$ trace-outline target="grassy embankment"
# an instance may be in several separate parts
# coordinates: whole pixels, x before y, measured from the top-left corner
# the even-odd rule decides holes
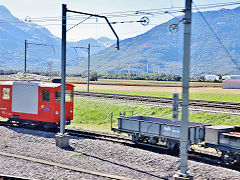
[[[171,118],[171,108],[154,107],[141,105],[137,104],[121,103],[110,101],[102,100],[98,100],[83,98],[76,97],[74,107],[74,119],[71,126],[72,127],[91,130],[98,131],[110,132],[110,112],[115,111],[133,110],[135,115],[149,116],[156,117],[167,118]],[[189,121],[193,121],[196,122],[209,124],[214,125],[222,124],[229,125],[236,125],[240,124],[240,117],[236,116],[232,116],[227,114],[215,114],[204,112],[198,113],[200,112],[193,112],[195,113],[190,113],[189,117]],[[114,121],[116,124],[117,113],[114,117]]]
[[[167,108],[153,107],[136,104],[119,103],[101,100],[96,100],[81,98],[76,98],[75,101],[73,126],[85,129],[98,130],[109,132],[110,130],[110,112],[113,111],[134,110],[135,115],[141,115],[166,118],[171,118],[171,109]],[[181,99],[181,87],[156,87],[130,86],[104,85],[90,85],[90,90],[93,92],[101,92],[123,94],[164,97],[172,97],[172,93],[179,93]],[[224,89],[217,87],[212,88],[210,82],[208,87],[190,88],[190,99],[233,102],[240,102],[240,91],[237,89]],[[204,123],[214,125],[222,124],[231,125],[235,125],[240,124],[240,117],[236,116],[232,116],[227,114],[215,114],[203,112],[195,112],[189,114],[189,121]],[[150,82],[142,81],[118,80],[104,80],[114,82],[137,83],[148,83]],[[77,84],[74,90],[86,91],[86,85],[81,84]],[[159,83],[175,83],[173,82],[156,82]]]
[[[135,113],[135,115],[152,116],[154,117],[171,118],[171,109],[167,108],[153,107],[136,104],[119,103],[103,100],[96,100],[84,98],[77,98],[76,96],[74,107],[74,119],[71,126],[74,127],[93,130],[97,131],[101,131],[110,132],[110,111],[116,111],[133,110]],[[150,87],[134,86],[90,85],[90,90],[97,92],[103,92],[123,94],[140,95],[148,96],[171,97],[173,92],[177,92],[180,93],[180,99],[181,97],[181,87]],[[230,89],[212,88],[210,83],[210,87],[200,88],[190,88],[190,99],[210,100],[217,101],[240,102],[240,91],[237,89]],[[223,114],[199,113],[190,113],[189,120],[192,121],[214,125],[220,124],[235,125],[240,124],[240,117]],[[137,83],[157,83],[161,84],[164,83],[168,83],[179,84],[179,82],[166,82],[144,81],[118,80],[102,80],[105,81],[112,82]],[[75,90],[86,90],[86,85],[76,85]],[[114,118],[116,122],[116,115]]]

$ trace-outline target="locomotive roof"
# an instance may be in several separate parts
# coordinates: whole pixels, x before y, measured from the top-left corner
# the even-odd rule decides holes
[[[41,87],[57,87],[61,86],[61,83],[57,83],[43,82],[31,82],[15,81],[4,81],[6,82],[1,82],[0,85],[13,85],[13,83],[19,84],[23,84],[25,83],[27,85],[37,85]]]

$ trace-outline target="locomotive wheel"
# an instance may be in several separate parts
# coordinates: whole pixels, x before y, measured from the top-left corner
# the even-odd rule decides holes
[[[55,129],[59,127],[58,124],[50,123],[42,123],[43,128],[46,129]]]

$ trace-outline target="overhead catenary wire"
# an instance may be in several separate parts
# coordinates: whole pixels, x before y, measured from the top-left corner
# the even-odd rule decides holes
[[[88,17],[82,21],[73,26],[66,31],[67,32],[80,24],[81,24],[85,21],[92,17],[93,16],[90,16]]]
[[[144,13],[149,15],[150,16],[156,16],[160,15],[165,14],[165,11],[169,10],[169,12],[173,13],[177,13],[182,12],[183,7],[173,7],[169,8],[151,9],[150,9],[131,11],[116,12],[102,13],[99,15],[105,15],[109,18],[115,18],[120,17],[118,18],[131,17],[135,17],[142,16],[145,14]],[[31,18],[32,23],[33,22],[43,22],[41,23],[47,22],[41,26],[51,26],[60,25],[61,16],[56,16],[54,17],[41,17]],[[216,3],[202,5],[198,5],[198,7],[195,7],[196,10],[203,9],[220,7],[236,5],[240,4],[240,1],[236,1],[236,2]],[[25,26],[28,24],[26,23],[20,22],[23,24],[20,24],[19,21],[17,22],[16,19],[6,19],[6,21],[0,20],[0,26],[14,26],[15,23],[19,23],[17,26]],[[86,18],[86,16],[84,15],[73,15],[68,19],[73,23],[68,23],[68,25],[75,25],[73,22],[81,20]],[[81,24],[88,25],[96,24],[101,25],[106,24],[101,22],[95,23],[92,22],[88,23],[85,22]],[[158,24],[148,24],[151,26],[160,25]],[[59,22],[59,24],[57,23],[55,24],[50,22]],[[5,24],[3,23],[8,23],[8,21],[12,24]],[[125,23],[127,23],[131,21],[127,22],[121,21]],[[119,23],[123,24],[124,23],[118,22]],[[131,22],[135,22],[137,21],[133,21]],[[51,24],[47,24],[48,22]],[[123,33],[121,34],[125,34],[127,33]],[[21,19],[24,20],[26,19]],[[116,22],[118,21],[113,21]]]
[[[161,15],[168,11],[171,13],[176,13],[183,12],[184,7],[171,7],[171,8],[151,9],[140,10],[132,11],[114,12],[104,13],[99,14],[99,15],[103,15],[109,17],[107,18],[124,17],[137,16],[150,15],[150,16]],[[222,7],[229,6],[238,5],[240,4],[240,0],[235,2],[218,3],[212,4],[198,5],[198,8],[195,8],[196,10],[201,9],[206,9]],[[61,16],[57,16],[53,17],[41,17],[31,18],[31,22],[44,22],[57,21],[61,21]],[[71,15],[73,16],[69,17],[69,20],[75,20],[84,19],[87,17],[83,15]],[[7,23],[5,22],[14,23],[18,23],[15,17],[10,19],[8,19],[0,20],[0,23]],[[25,21],[25,19],[20,19],[21,21]]]

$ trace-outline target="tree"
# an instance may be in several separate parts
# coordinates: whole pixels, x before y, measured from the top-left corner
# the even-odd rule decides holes
[[[90,73],[90,81],[98,81],[98,75],[96,71],[94,71]]]

